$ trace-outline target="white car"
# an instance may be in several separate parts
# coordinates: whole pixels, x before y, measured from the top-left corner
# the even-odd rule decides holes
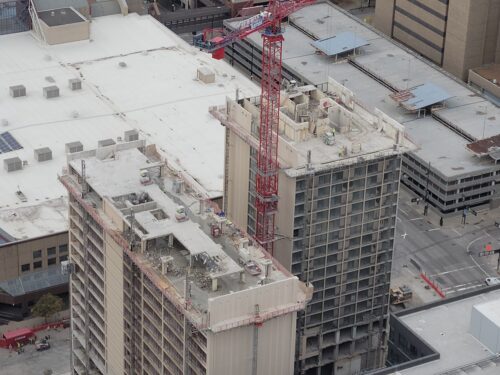
[[[496,277],[489,277],[485,279],[485,281],[486,285],[491,286],[496,285],[500,285],[500,278]]]

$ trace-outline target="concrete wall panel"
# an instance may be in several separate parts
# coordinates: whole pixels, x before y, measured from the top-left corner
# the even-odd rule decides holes
[[[123,250],[110,237],[106,235],[105,256],[105,277],[106,309],[108,316],[112,316],[114,319],[108,319],[106,327],[106,354],[107,366],[109,374],[124,374],[124,331],[123,308]]]

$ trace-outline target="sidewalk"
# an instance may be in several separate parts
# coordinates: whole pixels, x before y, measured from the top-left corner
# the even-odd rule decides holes
[[[412,203],[413,207],[420,212],[427,221],[437,227],[440,227],[440,219],[443,218],[443,228],[451,229],[458,226],[473,226],[475,225],[481,227],[477,229],[493,226],[496,220],[500,220],[500,207],[492,210],[488,206],[484,206],[471,209],[477,212],[477,217],[469,210],[466,216],[466,221],[465,225],[463,224],[462,219],[463,210],[449,214],[443,214],[431,205],[428,205],[428,211],[426,216],[423,215],[425,204],[423,200],[418,203]],[[417,196],[412,192],[402,185],[400,192],[400,199],[412,200],[410,199]]]

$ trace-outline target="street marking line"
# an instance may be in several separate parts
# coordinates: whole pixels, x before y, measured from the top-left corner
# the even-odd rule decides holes
[[[453,228],[451,229],[460,236],[462,236],[462,232],[461,234],[457,229]]]
[[[484,274],[488,277],[490,277],[490,276],[479,264],[474,258],[471,254],[470,256],[473,261]]]
[[[452,294],[454,293],[463,291],[476,288],[483,286],[483,284],[478,284],[467,287],[463,287],[455,290],[450,291],[446,293],[447,295]]]
[[[425,230],[428,232],[439,230],[442,228],[433,228],[431,229]]]
[[[467,253],[469,253],[469,250],[472,244],[481,239],[487,237],[487,235],[484,235],[475,239],[470,242],[469,243],[466,248]]]
[[[442,289],[445,291],[450,290],[456,288],[458,288],[474,284],[475,285],[482,285],[482,283],[478,283],[477,281],[472,281],[470,282],[462,284],[454,285],[453,285],[449,287],[445,288]]]
[[[467,245],[466,250],[469,255],[471,258],[471,259],[484,274],[488,277],[490,276],[479,264],[474,258],[472,254],[470,254],[469,250],[471,245],[475,242],[479,240],[488,236],[487,232],[485,230],[486,235],[484,235],[473,240]]]
[[[476,266],[466,266],[468,267],[458,268],[453,270],[447,271],[446,271],[432,275],[431,276],[431,277],[443,275],[447,274],[464,270],[478,267]]]
[[[416,276],[416,274],[411,271],[408,267],[405,268],[412,276]]]
[[[494,241],[498,243],[499,242],[498,239],[493,236],[488,232],[485,230],[484,230],[487,236],[491,237]]]
[[[416,217],[418,218],[414,218],[407,220],[410,221],[422,220],[425,218],[421,217]]]
[[[400,211],[404,214],[408,216],[408,213],[401,208],[399,208],[399,212]]]

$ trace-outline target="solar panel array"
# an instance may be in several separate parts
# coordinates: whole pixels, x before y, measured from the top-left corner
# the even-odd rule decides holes
[[[8,132],[5,132],[0,134],[0,154],[5,153],[12,151],[21,149],[23,148],[13,136]]]

